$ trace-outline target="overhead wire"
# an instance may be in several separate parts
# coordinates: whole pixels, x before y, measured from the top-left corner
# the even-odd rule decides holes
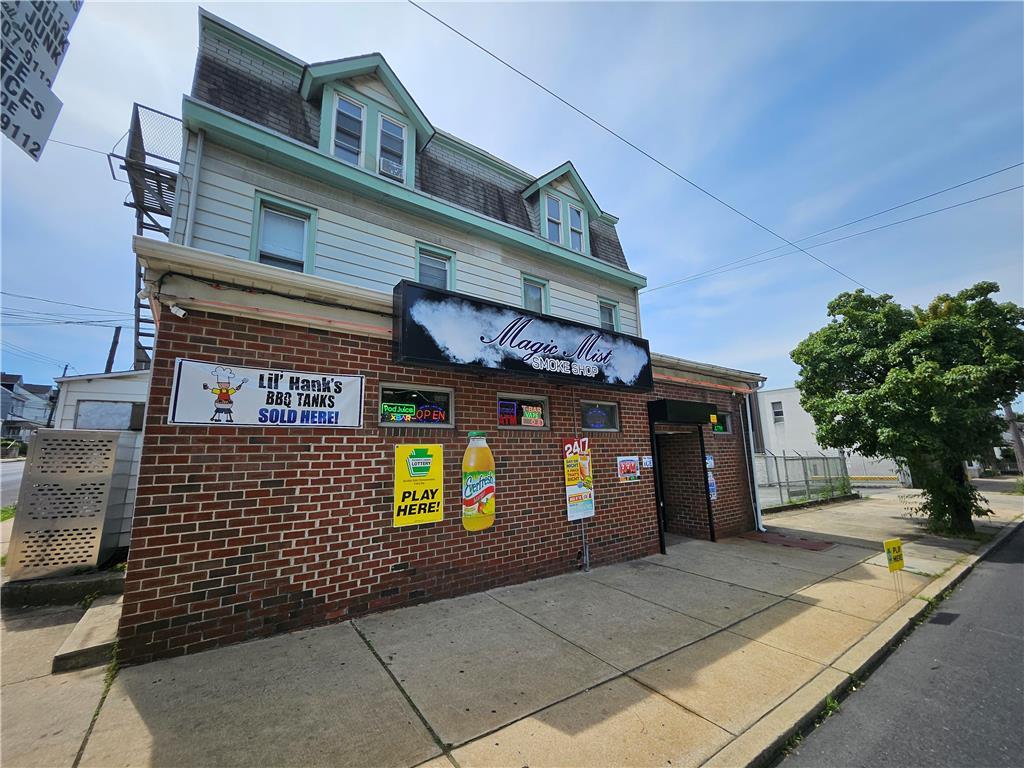
[[[804,242],[821,236],[909,206],[997,175],[1022,166],[1024,162],[1019,162],[1002,168],[896,205],[798,239],[794,242]],[[755,259],[760,256],[785,248],[784,244],[745,257],[720,264],[712,270]],[[670,287],[689,280],[693,275],[642,289],[640,293],[648,293]],[[957,207],[962,204],[956,204],[923,215],[928,215]],[[995,195],[988,195],[963,202],[963,204],[975,202]],[[913,217],[896,223],[902,223],[921,217]],[[865,234],[877,229],[871,229],[859,234]],[[792,255],[796,251],[791,251],[784,255]],[[1002,190],[999,194],[1013,190]]]
[[[808,248],[817,248],[832,244],[912,221],[1018,190],[1024,189],[1024,185],[1018,185],[969,200],[960,202],[900,220],[812,245]],[[745,263],[730,262],[680,279],[667,284],[657,286],[650,290],[657,290],[703,278],[715,276],[747,267],[772,261],[796,253],[795,251],[788,252],[753,261],[748,261],[749,257],[737,261]]]
[[[558,94],[529,75],[428,10],[414,0],[407,0],[408,3],[487,55],[545,92],[571,110],[642,155],[657,165],[703,194],[732,211],[750,223],[812,259],[872,294],[877,293],[857,279],[801,247],[792,241],[748,215],[701,185],[692,180],[652,154]]]

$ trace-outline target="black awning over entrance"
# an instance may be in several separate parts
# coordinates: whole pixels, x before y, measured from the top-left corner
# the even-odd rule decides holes
[[[706,454],[703,431],[703,425],[712,423],[712,416],[717,416],[717,405],[702,402],[664,399],[648,401],[647,405],[651,447],[652,449],[660,550],[663,555],[666,551],[665,534],[666,527],[665,512],[665,496],[663,484],[663,473],[656,434],[656,424],[661,423],[694,426],[698,434],[701,462]],[[716,541],[711,495],[706,472],[703,472],[709,536],[711,541]]]

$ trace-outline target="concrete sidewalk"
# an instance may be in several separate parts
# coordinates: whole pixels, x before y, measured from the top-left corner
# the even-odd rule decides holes
[[[774,515],[767,522],[772,531],[838,543],[824,552],[743,539],[718,542],[673,539],[669,554],[366,617],[358,620],[120,671],[87,736],[88,722],[101,697],[95,672],[56,676],[9,682],[8,638],[13,630],[24,649],[34,630],[8,618],[4,638],[3,763],[7,766],[71,765],[81,746],[80,766],[251,766],[255,765],[452,766],[519,766],[746,765],[842,686],[925,604],[909,597],[949,569],[953,574],[978,543],[925,536],[920,521],[906,518],[896,493],[866,500]],[[879,558],[883,538],[902,536],[908,563],[901,600]],[[993,533],[1024,512],[1022,497],[990,495],[997,517],[978,528]],[[38,631],[55,635],[56,617]],[[65,703],[91,703],[80,712]],[[34,690],[16,690],[35,679]]]

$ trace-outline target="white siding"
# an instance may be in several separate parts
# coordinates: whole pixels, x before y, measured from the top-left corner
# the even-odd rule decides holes
[[[129,546],[142,446],[142,432],[120,431],[102,550]],[[150,376],[147,372],[114,377],[99,376],[89,379],[72,379],[61,383],[54,424],[57,429],[74,429],[78,401],[87,400],[146,403]]]
[[[399,104],[393,97],[385,84],[375,75],[364,75],[347,79],[345,82],[356,91],[389,107],[402,114],[404,113]]]
[[[193,233],[193,246],[242,259],[249,259],[249,242],[253,227],[253,202],[257,189],[318,209],[318,224],[315,249],[315,274],[367,289],[389,292],[401,278],[415,279],[415,243],[419,241],[455,251],[456,291],[513,305],[521,305],[521,274],[526,273],[549,280],[551,314],[593,325],[598,324],[598,296],[617,301],[622,332],[637,334],[635,294],[631,289],[601,279],[584,270],[562,267],[519,250],[501,246],[486,239],[410,215],[237,154],[207,141],[204,148]]]

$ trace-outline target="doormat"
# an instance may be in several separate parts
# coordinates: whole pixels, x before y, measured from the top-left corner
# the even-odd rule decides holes
[[[765,543],[781,545],[787,547],[815,551],[824,551],[832,548],[837,545],[832,542],[770,532],[748,532],[740,535],[741,538],[764,542]]]

